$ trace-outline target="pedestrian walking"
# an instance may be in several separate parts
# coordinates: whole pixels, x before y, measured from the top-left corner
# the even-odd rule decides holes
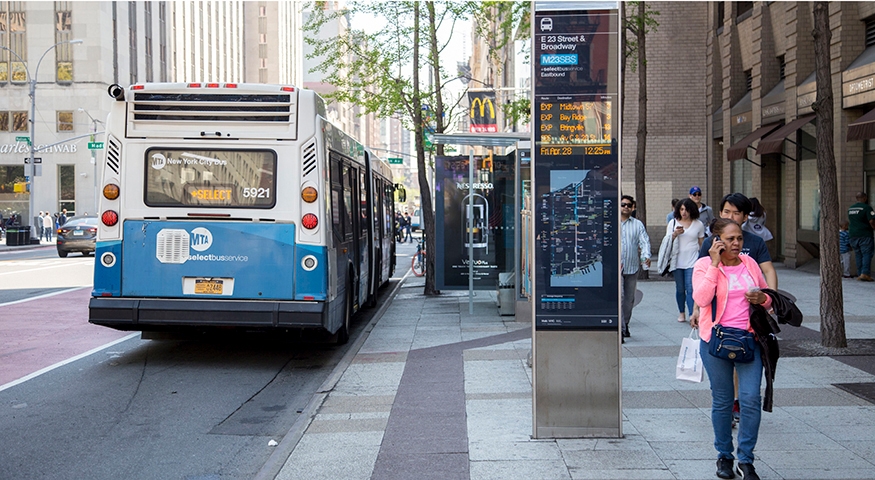
[[[766,226],[766,214],[765,210],[756,197],[751,197],[750,199],[752,209],[748,216],[746,221],[742,225],[742,231],[757,235],[765,241],[769,241],[773,239],[773,235]]]
[[[673,221],[666,226],[666,235],[671,235],[676,245],[672,250],[672,257],[669,270],[673,273],[676,289],[676,299],[679,312],[678,322],[686,322],[686,312],[692,315],[694,310],[692,276],[694,264],[698,258],[698,252],[703,240],[705,233],[704,225],[699,221],[699,211],[692,199],[683,199],[677,203]]]
[[[666,223],[670,223],[674,216],[674,210],[679,200],[680,199],[674,198],[671,201],[671,209],[667,214],[666,219]]]
[[[848,220],[840,222],[839,239],[840,256],[843,273],[843,278],[852,278],[850,274],[850,257],[851,249],[849,241],[849,234],[848,230],[849,224]]]
[[[857,280],[871,282],[874,281],[870,274],[871,263],[873,255],[873,247],[875,243],[873,239],[873,232],[875,232],[875,211],[868,203],[868,195],[864,192],[858,192],[855,197],[857,202],[848,208],[849,236],[849,244],[854,251],[857,271],[858,275]]]
[[[34,220],[36,221],[35,230],[37,234],[40,241],[44,238],[44,220],[45,212],[40,211],[38,217]]]
[[[695,265],[693,279],[695,300],[702,314],[693,327],[698,327],[701,357],[710,382],[712,401],[711,416],[715,448],[718,454],[716,475],[725,479],[734,478],[736,473],[745,479],[759,479],[753,464],[761,417],[762,399],[760,392],[763,375],[763,357],[760,345],[754,339],[750,318],[751,305],[760,305],[767,310],[771,307],[771,297],[762,292],[768,285],[756,261],[749,256],[741,254],[744,239],[740,225],[729,219],[719,219],[713,223],[712,231],[714,238],[707,257],[699,259]],[[753,353],[749,356],[736,354],[723,358],[715,348],[728,335],[734,335],[744,341],[746,350]],[[733,373],[737,371],[740,412],[737,452],[733,444],[732,431],[732,413],[734,397]],[[734,450],[737,454],[738,464],[734,469]]]
[[[43,227],[45,240],[52,243],[53,235],[52,235],[54,228],[54,220],[51,214],[47,211],[44,216],[42,220],[43,220]]]
[[[66,222],[68,218],[67,214],[67,210],[64,208],[61,213],[59,217],[59,226],[63,226]]]
[[[703,224],[705,228],[705,237],[710,236],[710,225],[715,220],[715,216],[710,206],[701,201],[702,197],[702,192],[699,186],[694,186],[690,188],[689,197],[695,204],[699,213],[698,218]]]
[[[411,217],[409,213],[405,213],[404,220],[404,234],[406,239],[409,243],[413,243],[412,230],[412,221]]]
[[[639,267],[642,263],[649,267],[651,263],[651,247],[649,238],[644,225],[641,221],[630,216],[634,205],[634,198],[628,195],[623,195],[620,202],[621,224],[621,265],[623,281],[622,296],[622,334],[623,338],[630,337],[629,324],[634,305]]]

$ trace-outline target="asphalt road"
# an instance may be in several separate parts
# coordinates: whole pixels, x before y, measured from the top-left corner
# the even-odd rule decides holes
[[[273,451],[270,440],[279,443],[377,309],[369,309],[354,317],[351,343],[338,348],[314,336],[279,338],[253,334],[240,334],[180,340],[142,340],[136,336],[66,364],[52,363],[56,367],[22,383],[0,385],[0,479],[230,479],[253,478]],[[22,253],[0,255],[0,312],[14,308],[3,304],[16,301],[15,309],[28,309],[35,325],[53,318],[86,322],[87,307],[87,290],[72,290],[93,264],[93,258],[58,259],[54,251],[33,250],[30,256]],[[0,351],[0,364],[25,353],[31,358],[49,355],[68,340],[63,333],[53,333],[50,338],[19,343],[7,333],[0,343],[14,343]],[[61,291],[72,299],[63,312],[42,311],[39,306],[47,301],[31,297]],[[382,298],[388,295],[392,287],[381,290]],[[2,272],[14,272],[15,282]]]

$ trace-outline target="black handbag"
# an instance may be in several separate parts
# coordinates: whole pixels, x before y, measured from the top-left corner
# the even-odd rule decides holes
[[[713,326],[711,339],[709,343],[709,354],[715,357],[740,363],[749,363],[753,361],[755,357],[756,340],[754,334],[748,331],[736,328],[722,326],[718,324]]]

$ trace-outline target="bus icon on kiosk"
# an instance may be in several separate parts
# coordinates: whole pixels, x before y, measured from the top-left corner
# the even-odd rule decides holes
[[[552,19],[550,18],[542,18],[540,24],[540,30],[543,31],[552,31],[553,25]]]

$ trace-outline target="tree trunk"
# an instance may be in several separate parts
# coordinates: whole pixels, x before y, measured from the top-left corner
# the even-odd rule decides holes
[[[635,185],[636,217],[647,225],[645,181],[645,166],[647,131],[647,101],[646,50],[645,46],[646,38],[646,14],[645,1],[638,2],[637,37],[638,78],[639,82],[638,103],[639,103],[638,116],[637,143],[635,163]]]
[[[418,175],[421,195],[421,213],[424,224],[424,233],[429,232],[426,236],[426,252],[433,252],[426,256],[426,278],[424,295],[434,295],[440,293],[436,288],[435,265],[435,254],[436,250],[435,235],[431,234],[435,231],[435,219],[431,191],[428,182],[423,152],[423,159],[420,163]],[[433,78],[436,91],[435,129],[437,133],[443,133],[444,129],[443,120],[443,105],[441,93],[441,84],[439,54],[437,43],[437,30],[435,16],[435,7],[433,1],[426,2],[429,26],[428,30],[429,38],[429,49],[433,67]],[[444,155],[444,148],[443,144],[436,144],[437,155]],[[418,33],[415,33],[417,40],[418,45]]]
[[[627,55],[626,48],[627,43],[626,36],[626,2],[620,2],[620,7],[619,11],[620,15],[620,51],[622,56],[622,60],[620,64],[620,93],[621,103],[620,107],[621,117],[620,132],[622,136],[623,124],[625,120],[625,88]]]
[[[843,311],[843,295],[838,233],[840,209],[838,197],[836,166],[834,154],[833,121],[834,106],[831,75],[830,54],[831,32],[829,22],[829,2],[814,2],[814,44],[816,79],[816,100],[813,106],[816,116],[816,140],[817,164],[821,194],[820,257],[820,298],[821,342],[824,347],[847,348]]]
[[[413,42],[415,47],[413,51],[413,97],[415,146],[416,150],[421,200],[421,218],[423,222],[423,235],[426,235],[426,252],[434,252],[434,225],[435,221],[433,211],[432,201],[428,184],[425,156],[422,105],[419,76],[420,64],[419,46],[420,18],[419,4],[414,4],[414,34]],[[434,295],[440,293],[435,290],[435,285],[433,253],[426,256],[426,281],[424,295]]]

